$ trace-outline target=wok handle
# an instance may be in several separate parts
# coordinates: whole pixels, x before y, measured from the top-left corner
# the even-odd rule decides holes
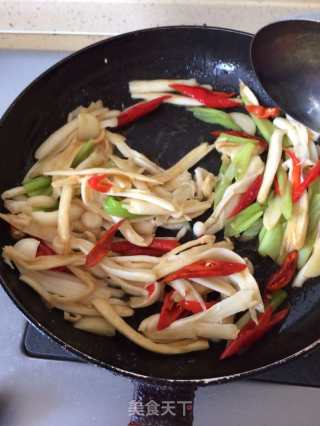
[[[160,385],[138,381],[134,381],[134,395],[133,400],[129,402],[128,411],[131,416],[131,421],[128,426],[192,426],[193,422],[193,408],[196,386],[168,384],[169,385]]]

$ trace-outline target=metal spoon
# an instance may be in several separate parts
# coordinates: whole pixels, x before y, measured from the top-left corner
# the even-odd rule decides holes
[[[308,127],[318,132],[320,131],[320,22],[304,20],[288,20],[270,24],[259,30],[252,41],[251,50],[251,61],[256,74],[262,85],[266,91],[279,107],[291,116]]]

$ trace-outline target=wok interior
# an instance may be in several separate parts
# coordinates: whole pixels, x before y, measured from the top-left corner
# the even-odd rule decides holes
[[[118,108],[131,103],[128,92],[128,81],[138,79],[173,78],[195,78],[202,83],[209,83],[219,89],[237,91],[239,78],[244,80],[259,96],[262,102],[271,103],[254,77],[249,60],[250,36],[243,33],[205,27],[172,27],[143,31],[129,34],[101,43],[72,56],[55,67],[30,86],[16,102],[4,118],[0,127],[0,135],[3,151],[0,160],[1,180],[0,187],[1,191],[16,184],[30,165],[35,148],[54,130],[63,124],[68,113],[80,104],[85,105],[100,98],[108,105]],[[218,354],[225,344],[215,344],[207,351],[176,356],[164,356],[145,351],[118,334],[113,338],[98,337],[75,329],[63,319],[62,313],[55,310],[50,312],[31,289],[18,281],[16,272],[12,271],[1,261],[0,270],[6,288],[19,306],[34,322],[69,346],[104,366],[150,377],[188,380],[210,378],[221,380],[226,376],[235,375],[273,363],[293,354],[314,342],[319,338],[317,309],[320,303],[320,286],[315,282],[309,283],[302,289],[296,290],[290,295],[291,311],[279,334],[277,330],[264,339],[242,357],[236,357],[223,362],[218,361]],[[129,144],[166,168],[206,138],[212,126],[193,119],[191,114],[181,108],[166,105],[160,110],[125,130]],[[241,253],[247,253],[256,266],[258,280],[262,281],[270,274],[272,263],[258,257],[254,250],[254,245],[245,244],[240,247]],[[211,153],[202,164],[217,172],[219,158]],[[1,222],[1,246],[10,241],[10,237],[7,226]],[[130,322],[136,326],[146,314],[145,310],[139,314],[139,310]]]

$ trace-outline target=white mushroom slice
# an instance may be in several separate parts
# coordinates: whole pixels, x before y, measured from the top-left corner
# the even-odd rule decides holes
[[[127,172],[114,168],[90,168],[88,169],[77,170],[73,169],[59,170],[54,170],[49,172],[45,172],[44,175],[59,176],[89,176],[102,174],[108,176],[116,175],[125,176],[132,179],[136,180],[140,180],[146,182],[154,184],[160,184],[154,177],[146,176],[142,174]]]
[[[175,212],[176,210],[175,206],[170,202],[166,200],[159,197],[155,196],[151,193],[146,191],[131,189],[132,190],[122,191],[117,192],[110,190],[108,193],[108,195],[125,198],[131,198],[135,200],[139,200],[144,201],[159,207],[166,210],[170,212]]]
[[[129,91],[132,93],[158,92],[171,92],[176,91],[169,85],[174,84],[181,84],[191,86],[197,86],[198,84],[195,79],[157,79],[155,80],[134,80],[129,82]]]
[[[4,246],[3,251],[4,256],[13,261],[17,264],[28,270],[41,271],[55,268],[63,266],[69,266],[83,265],[85,262],[85,257],[81,254],[57,255],[43,256],[39,256],[33,259],[31,259],[23,254],[13,246]]]
[[[238,112],[232,112],[230,113],[229,113],[232,118],[241,129],[245,132],[251,135],[255,135],[256,131],[256,125],[252,118],[247,114],[242,113]]]
[[[192,150],[181,159],[174,165],[170,168],[166,170],[162,173],[154,176],[156,180],[163,184],[175,178],[192,167],[213,150],[214,146],[207,143],[202,143]]]
[[[150,295],[149,292],[146,296],[138,297],[130,297],[129,302],[130,307],[134,309],[139,308],[141,308],[149,306],[153,304],[159,300],[162,294],[164,288],[162,284],[158,282],[155,282],[151,284],[154,285],[153,291]]]
[[[7,190],[2,193],[1,198],[4,200],[14,198],[21,195],[25,194],[25,190],[23,186],[20,186]]]
[[[207,309],[206,308],[205,303],[202,297],[197,291],[193,285],[187,280],[183,279],[178,279],[171,282],[170,285],[182,298],[186,300],[198,301],[203,310]]]
[[[259,102],[257,98],[251,89],[247,86],[240,80],[239,86],[240,88],[240,94],[249,104],[254,105],[259,105]]]
[[[17,200],[7,199],[5,200],[4,201],[4,205],[7,210],[11,213],[16,214],[23,213],[29,215],[32,211],[32,209],[28,202],[24,200]]]
[[[107,131],[106,134],[108,139],[118,150],[123,156],[131,160],[140,167],[142,167],[146,170],[153,174],[155,174],[164,171],[161,167],[154,163],[143,154],[133,149],[126,144],[125,139],[121,134],[114,133]]]
[[[227,279],[225,279],[222,277],[209,277],[207,278],[191,278],[190,281],[194,282],[212,290],[220,293],[227,296],[230,296],[236,293],[236,291],[234,287],[229,283]]]
[[[82,112],[77,116],[78,123],[77,128],[78,126],[78,139],[84,141],[97,138],[101,131],[101,126],[99,120],[93,115],[89,113]]]
[[[32,260],[36,258],[37,252],[40,242],[39,240],[32,238],[24,238],[20,240],[19,240],[14,246],[16,250],[17,250],[24,256]]]
[[[50,135],[40,146],[35,153],[35,158],[40,160],[59,148],[60,145],[77,129],[78,123],[77,119],[74,119],[63,126]]]
[[[293,287],[302,287],[305,281],[310,278],[318,277],[320,274],[320,242],[319,231],[318,234],[315,244],[314,244],[312,253],[310,257],[306,263],[298,273],[295,278],[293,282]]]
[[[150,101],[159,97],[164,96],[169,96],[167,95],[171,96],[162,102],[165,103],[182,106],[203,106],[203,104],[195,99],[190,97],[180,95],[172,94],[165,92],[153,93],[148,92],[144,93],[131,93],[132,100],[133,99],[141,99],[145,101]]]
[[[72,199],[73,189],[71,185],[65,185],[62,189],[61,194],[58,213],[57,227],[57,231],[60,238],[66,249],[70,239],[70,227],[71,219],[70,215],[71,205]]]
[[[77,329],[95,334],[110,337],[115,335],[115,328],[103,318],[99,317],[84,317],[75,322],[74,321],[73,327]]]
[[[94,306],[104,318],[114,326],[116,330],[138,345],[148,350],[163,354],[174,354],[185,353],[200,350],[204,350],[208,348],[208,343],[206,340],[184,341],[177,341],[170,344],[158,344],[153,342],[139,333],[131,327],[123,320],[119,316],[108,302],[102,299],[97,299],[92,302]]]
[[[275,129],[271,137],[265,169],[261,186],[257,197],[257,201],[261,204],[264,204],[267,199],[270,190],[280,162],[282,154],[282,142],[284,134],[283,130]]]
[[[287,224],[283,239],[281,250],[282,258],[288,253],[294,250],[300,250],[304,245],[306,237],[308,225],[309,218],[308,217],[308,209],[309,205],[307,192],[305,191],[299,200],[293,205],[293,209],[292,214]]]

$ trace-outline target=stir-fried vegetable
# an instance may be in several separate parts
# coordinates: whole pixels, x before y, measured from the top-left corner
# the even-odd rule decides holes
[[[288,313],[288,308],[285,308],[277,313],[273,314],[272,307],[269,307],[259,318],[258,325],[253,321],[248,322],[240,331],[237,338],[233,342],[229,343],[223,353],[221,354],[220,359],[223,360],[237,354],[239,354],[244,351],[251,347],[254,343],[258,341],[274,327],[279,323],[282,322]]]
[[[318,161],[308,172],[303,181],[299,183],[293,192],[293,202],[297,202],[304,192],[320,175],[320,162]]]
[[[246,105],[246,110],[250,113],[254,115],[256,117],[261,119],[272,118],[279,116],[280,112],[281,112],[279,108],[275,107],[271,108],[264,107],[260,105]]]
[[[296,270],[298,255],[298,251],[292,251],[287,255],[282,264],[280,269],[272,275],[268,281],[266,286],[266,290],[272,292],[279,290],[287,286],[293,278]]]
[[[166,96],[161,96],[149,101],[139,103],[121,112],[117,119],[117,126],[120,127],[126,126],[139,119],[144,116],[149,114],[158,108],[164,101],[170,97],[170,95],[164,95]]]
[[[111,249],[112,245],[112,240],[114,236],[122,224],[122,220],[109,228],[102,236],[88,254],[86,260],[86,267],[93,267],[99,263],[108,253]]]
[[[51,195],[47,193],[49,192],[47,191],[51,190],[51,177],[47,176],[40,176],[24,181],[23,186],[25,191],[29,196],[42,195]]]
[[[96,191],[104,193],[108,192],[112,187],[112,183],[106,178],[106,175],[102,175],[95,175],[89,178],[88,183],[89,187],[90,187]]]
[[[225,191],[230,185],[235,177],[236,173],[236,169],[235,165],[227,160],[223,160],[219,173],[218,179],[218,183],[215,190],[214,197],[214,207],[216,207],[221,200],[223,196]]]
[[[176,248],[179,244],[178,240],[172,239],[163,239],[155,238],[148,247],[140,247],[133,244],[127,241],[116,241],[112,242],[111,247],[112,251],[120,254],[133,256],[134,255],[139,255],[160,256]]]
[[[224,141],[236,144],[253,143],[255,144],[258,143],[262,150],[263,150],[267,148],[267,144],[262,138],[245,133],[247,132],[233,130],[229,130],[227,131],[217,131],[211,132],[211,135],[219,138],[215,141],[218,142],[222,142]]]
[[[189,110],[193,113],[194,117],[200,120],[210,124],[215,124],[219,125],[228,129],[238,130],[240,131],[241,129],[229,114],[217,109],[209,108],[190,108]]]
[[[196,79],[180,80],[164,79],[129,82],[131,97],[142,101],[122,111],[106,108],[100,100],[72,111],[66,124],[51,135],[36,151],[37,160],[20,186],[5,191],[2,195],[7,214],[0,213],[0,217],[12,227],[17,243],[3,248],[3,257],[10,267],[16,266],[23,282],[37,292],[48,305],[63,311],[65,320],[81,330],[105,336],[121,333],[143,348],[162,354],[175,354],[208,349],[209,341],[228,340],[222,359],[244,352],[286,317],[288,308],[276,311],[288,295],[283,289],[292,282],[295,287],[302,286],[307,279],[320,275],[320,245],[319,230],[320,206],[320,162],[314,133],[290,117],[280,117],[279,109],[262,106],[249,87],[240,82],[240,99],[232,92],[222,92],[208,84],[202,85]],[[164,168],[130,146],[131,140],[108,129],[126,127],[159,108],[162,103],[187,107],[194,117],[213,126],[209,131],[216,140],[198,144],[169,168]],[[263,297],[254,275],[255,265],[235,253],[233,237],[244,241],[257,238],[258,254],[270,257],[279,264],[278,270],[267,279]],[[152,304],[158,312],[143,319],[137,330],[123,319]],[[212,170],[196,165],[214,151],[222,155],[222,162],[217,178]],[[193,233],[200,238],[185,242],[194,219]],[[171,233],[169,237],[159,237],[159,228]],[[225,240],[215,240],[218,231],[224,231]],[[232,107],[240,108],[235,112],[227,112]],[[209,212],[204,222],[200,216]]]
[[[241,101],[234,99],[229,99],[235,94],[231,93],[212,91],[202,87],[196,86],[191,87],[191,86],[180,84],[172,84],[169,86],[176,91],[183,94],[191,97],[197,100],[202,104],[210,108],[225,109],[231,108],[238,107]]]
[[[94,148],[94,146],[92,142],[90,141],[83,143],[73,160],[71,167],[75,168],[81,163],[88,158],[91,153],[93,152]]]
[[[182,279],[190,278],[205,277],[222,276],[226,276],[243,271],[248,266],[243,263],[229,262],[221,260],[201,260],[188,265],[173,273],[166,276],[162,281],[164,283],[168,283],[177,279],[184,278]]]
[[[268,256],[272,258],[276,262],[279,257],[283,239],[285,228],[284,224],[280,222],[273,228],[269,230],[262,228],[260,235],[260,242],[258,247],[258,251],[260,255],[264,256]]]
[[[103,207],[107,214],[118,217],[130,219],[137,217],[136,215],[131,213],[124,207],[123,208],[123,204],[114,197],[113,196],[109,196],[107,197],[106,197],[103,203]]]
[[[247,143],[236,153],[233,159],[233,164],[235,165],[236,171],[236,177],[239,181],[245,175],[255,149],[255,144],[251,143]]]
[[[272,134],[274,130],[274,127],[271,121],[265,118],[257,118],[253,113],[250,114],[258,129],[261,134],[265,140],[269,142],[271,138]],[[253,93],[248,86],[247,86],[242,82],[240,82],[240,95],[242,100],[245,105],[252,105],[259,106],[259,102]]]
[[[260,174],[252,183],[248,188],[241,196],[238,203],[229,215],[229,218],[233,217],[239,213],[255,201],[257,197],[262,181],[262,177]]]
[[[234,236],[238,236],[252,226],[263,214],[263,209],[258,203],[254,203],[242,210],[233,218],[227,224],[225,228],[225,236],[231,237]]]

